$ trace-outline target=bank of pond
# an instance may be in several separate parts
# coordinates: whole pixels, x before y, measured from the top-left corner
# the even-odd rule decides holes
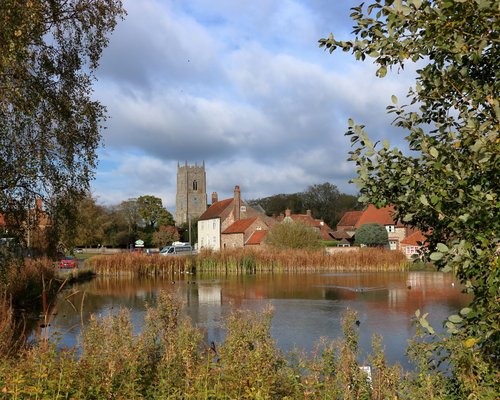
[[[47,261],[29,264],[32,282],[42,279],[45,299],[34,329],[24,333],[29,342],[18,342],[7,295],[0,298],[0,372],[0,390],[4,398],[136,399],[141,398],[204,399],[356,399],[485,398],[495,398],[498,378],[471,342],[457,335],[450,336],[438,326],[446,317],[468,304],[470,298],[462,294],[454,275],[435,272],[410,272],[406,259],[390,258],[396,253],[365,249],[357,255],[347,253],[328,256],[318,253],[285,252],[269,253],[246,252],[202,253],[193,257],[169,257],[131,254],[103,255],[86,260],[82,269],[58,274]],[[438,332],[431,335],[424,325],[415,325],[417,309],[430,314],[427,318]],[[14,286],[19,294],[22,286]],[[19,270],[13,279],[21,277]]]

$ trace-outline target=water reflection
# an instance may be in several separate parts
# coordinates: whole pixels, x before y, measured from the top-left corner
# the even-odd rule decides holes
[[[122,307],[130,309],[136,332],[140,330],[148,304],[154,305],[157,293],[161,289],[176,293],[184,301],[186,314],[200,327],[204,330],[207,342],[223,340],[224,332],[222,324],[225,317],[235,308],[261,310],[270,305],[275,309],[271,331],[279,346],[286,351],[296,346],[311,351],[319,337],[335,338],[341,334],[340,319],[347,308],[356,309],[359,314],[362,350],[369,351],[372,333],[383,335],[389,362],[401,361],[406,367],[404,354],[408,338],[412,336],[414,331],[411,320],[417,308],[429,314],[429,321],[438,328],[445,317],[463,307],[470,301],[470,297],[461,293],[459,286],[450,274],[431,272],[400,273],[304,274],[300,273],[244,275],[219,275],[177,276],[166,278],[146,278],[138,279],[101,277],[68,290],[59,298],[50,315],[50,327],[38,330],[39,335],[58,332],[64,345],[75,345],[81,328],[92,314],[105,315],[116,312]]]

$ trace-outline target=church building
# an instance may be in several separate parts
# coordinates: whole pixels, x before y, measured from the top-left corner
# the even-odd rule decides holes
[[[205,161],[200,167],[195,163],[194,167],[186,162],[183,166],[178,163],[177,179],[176,202],[175,221],[177,226],[197,218],[206,211],[207,207],[206,182]]]

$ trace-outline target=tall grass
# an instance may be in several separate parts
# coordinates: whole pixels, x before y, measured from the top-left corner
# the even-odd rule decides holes
[[[126,253],[111,255],[96,256],[86,262],[98,275],[169,275],[200,272],[232,272],[247,273],[278,271],[308,271],[331,270],[378,271],[397,271],[407,269],[407,258],[400,252],[381,249],[365,248],[358,251],[342,252],[329,254],[324,251],[286,250],[276,251],[255,251],[244,249],[236,249],[217,252],[205,251],[193,256],[172,256],[168,257],[157,255],[137,255]]]
[[[374,350],[367,360],[359,363],[358,345],[359,333],[354,312],[348,311],[343,319],[343,337],[333,341],[321,340],[311,356],[299,351],[286,355],[279,350],[270,333],[272,309],[261,313],[236,311],[225,322],[227,333],[222,343],[206,343],[200,330],[180,316],[180,302],[170,294],[161,292],[156,307],[148,309],[143,331],[134,336],[129,314],[126,310],[100,319],[94,316],[82,332],[80,353],[75,349],[58,349],[55,342],[43,342],[21,352],[17,356],[0,358],[0,391],[5,399],[63,399],[279,399],[431,399],[495,398],[494,377],[491,373],[485,376],[486,384],[468,384],[470,374],[458,375],[449,370],[435,369],[429,359],[429,348],[420,340],[414,349],[422,365],[418,364],[415,373],[404,373],[399,366],[388,366],[378,338],[374,339]],[[471,346],[463,345],[461,340],[450,338],[448,342],[461,358],[480,354]],[[359,366],[367,364],[371,365],[371,379]],[[484,360],[475,359],[477,368],[482,368]]]

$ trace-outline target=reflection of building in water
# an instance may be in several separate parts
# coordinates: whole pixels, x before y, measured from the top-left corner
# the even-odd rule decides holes
[[[201,286],[201,284],[198,288],[198,298],[200,304],[216,304],[220,305],[222,301],[222,288],[219,286]]]

